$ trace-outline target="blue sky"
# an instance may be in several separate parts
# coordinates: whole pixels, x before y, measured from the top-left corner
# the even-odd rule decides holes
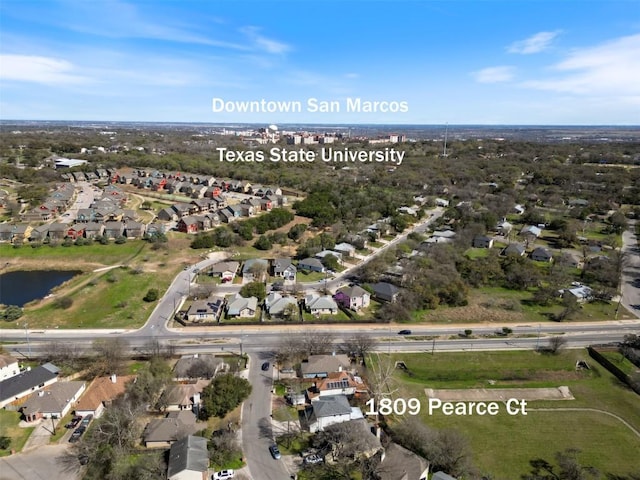
[[[633,0],[375,1],[354,0],[332,1],[194,1],[73,0],[41,1],[3,0],[0,4],[0,119],[20,119],[134,121],[311,123],[351,123],[640,125],[640,2]],[[211,106],[213,97],[231,101],[300,101],[304,107],[302,113],[213,113]],[[407,112],[345,112],[347,98],[384,102],[407,102]],[[309,98],[338,102],[342,110],[331,113],[307,112],[306,103]]]

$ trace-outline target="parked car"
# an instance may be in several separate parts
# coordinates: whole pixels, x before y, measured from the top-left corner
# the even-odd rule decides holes
[[[234,478],[235,473],[233,469],[229,469],[227,470],[223,470],[212,475],[212,480],[225,480]]]
[[[261,367],[262,371],[266,371],[269,370],[270,365],[269,362],[264,362]]]
[[[306,464],[317,464],[322,462],[324,460],[318,455],[313,454],[305,457],[304,456],[303,462]]]
[[[82,417],[80,416],[74,416],[70,422],[65,425],[65,428],[69,429],[74,428],[79,424],[82,419]]]
[[[411,335],[411,330],[405,329],[398,331],[399,336],[400,335]]]
[[[93,414],[89,414],[82,418],[81,422],[80,422],[82,426],[87,427],[93,418]]]
[[[281,458],[281,454],[277,445],[274,444],[269,447],[269,450],[273,458],[276,459],[276,460]]]
[[[84,433],[86,431],[86,427],[82,425],[81,425],[72,433],[70,438],[68,442],[73,443],[77,442]]]

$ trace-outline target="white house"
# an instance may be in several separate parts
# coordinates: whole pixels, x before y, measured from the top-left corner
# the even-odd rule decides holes
[[[0,381],[2,381],[19,374],[20,372],[18,360],[10,355],[0,354]]]
[[[349,421],[364,418],[362,411],[357,407],[351,407],[346,396],[342,395],[335,395],[333,396],[325,396],[319,397],[312,402],[312,412],[308,423],[310,432],[314,433],[323,430],[330,425]]]

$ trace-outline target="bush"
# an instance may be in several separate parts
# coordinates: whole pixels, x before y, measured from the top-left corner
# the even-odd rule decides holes
[[[60,297],[55,300],[54,304],[55,308],[66,309],[70,308],[73,304],[73,299],[70,297]]]
[[[23,312],[21,308],[15,305],[8,305],[4,311],[2,316],[4,320],[9,322],[14,321],[18,319],[22,316]]]
[[[159,293],[158,289],[154,288],[150,288],[152,289],[149,289],[145,296],[144,295],[143,300],[146,302],[152,302],[156,301],[159,297]]]
[[[11,440],[9,437],[5,436],[0,436],[0,449],[4,450],[8,450],[11,444]]]

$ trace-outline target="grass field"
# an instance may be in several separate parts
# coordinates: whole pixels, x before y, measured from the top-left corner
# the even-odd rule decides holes
[[[640,397],[634,393],[590,358],[585,350],[569,350],[556,355],[544,355],[532,351],[518,352],[489,352],[422,354],[395,354],[391,359],[404,361],[410,374],[398,370],[397,377],[399,390],[396,397],[420,399],[422,407],[420,417],[427,425],[440,429],[449,428],[459,430],[467,436],[472,448],[474,461],[482,473],[491,473],[494,480],[513,480],[530,471],[529,460],[543,458],[553,463],[555,453],[568,448],[581,449],[580,460],[586,465],[592,465],[604,472],[621,475],[630,473],[637,464],[637,453],[640,449],[640,438],[618,420],[606,414],[579,409],[598,409],[620,416],[634,428],[640,431]],[[467,388],[553,387],[568,385],[576,400],[556,401],[529,401],[526,415],[509,416],[502,404],[498,416],[446,416],[438,411],[429,417],[424,388]],[[576,360],[587,360],[592,370],[575,372]],[[559,408],[578,409],[574,411],[563,411]],[[534,409],[553,409],[556,411],[538,411]]]
[[[70,265],[84,272],[54,290],[50,298],[34,301],[25,306],[24,314],[20,321],[6,324],[2,328],[23,328],[23,322],[27,320],[30,328],[137,328],[144,324],[157,302],[146,303],[142,299],[149,288],[157,288],[162,294],[185,263],[192,263],[198,260],[197,253],[188,248],[189,239],[171,235],[166,247],[154,251],[149,243],[142,241],[133,241],[121,244],[61,247],[50,248],[46,246],[36,249],[25,247],[15,249],[4,245],[0,247],[0,256],[7,252],[11,254],[9,263],[19,265],[20,269],[69,269]],[[72,300],[72,305],[65,309],[58,307],[55,300],[65,296]],[[105,266],[117,267],[107,271],[92,271]]]
[[[19,427],[20,414],[17,412],[1,409],[0,412],[0,436],[8,436],[11,440],[11,444],[7,450],[0,449],[0,457],[5,456],[10,454],[12,449],[17,452],[21,451],[28,438],[34,429],[33,427],[23,428]]]

